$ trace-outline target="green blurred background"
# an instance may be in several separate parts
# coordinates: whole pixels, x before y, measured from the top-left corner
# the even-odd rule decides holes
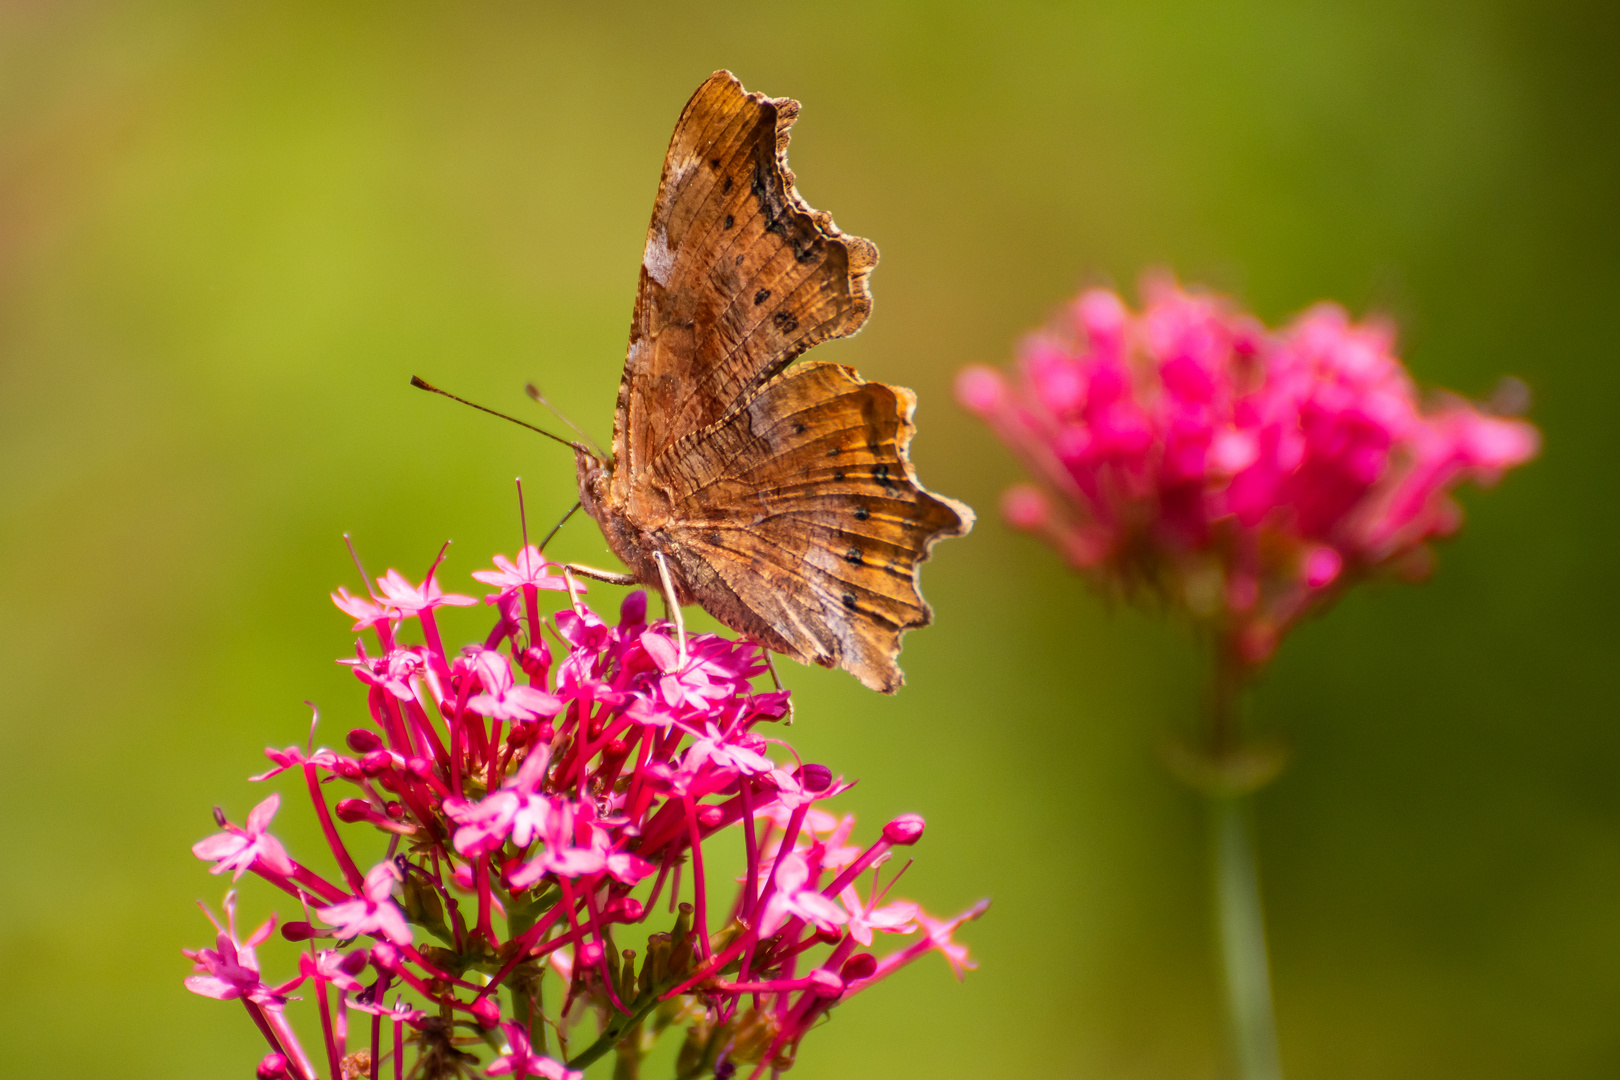
[[[950,399],[955,368],[1006,357],[1013,341],[1085,282],[1131,283],[1153,265],[1232,292],[1274,322],[1325,296],[1400,319],[1404,354],[1419,380],[1482,396],[1504,372],[1531,383],[1547,451],[1494,493],[1466,496],[1471,522],[1424,587],[1369,588],[1287,641],[1253,704],[1260,723],[1295,746],[1295,764],[1258,802],[1284,1069],[1294,1078],[1611,1077],[1620,1072],[1620,734],[1614,702],[1617,354],[1620,30],[1613,4],[1254,0],[926,5],[154,4],[65,1],[0,4],[0,820],[0,1074],[181,1078],[249,1075],[262,1049],[239,1011],[186,994],[180,948],[209,938],[192,900],[224,891],[188,853],[218,802],[240,821],[264,745],[302,741],[308,697],[327,709],[331,742],[363,704],[337,657],[353,640],[325,592],[355,579],[339,535],[352,530],[372,567],[420,572],[450,536],[449,582],[518,545],[512,476],[524,475],[533,520],[551,519],[572,500],[572,462],[536,437],[407,388],[412,372],[528,416],[520,385],[533,378],[599,438],[607,434],[646,224],[670,127],[691,90],[715,67],[806,104],[791,153],[806,198],[882,248],[869,329],[817,353],[920,392],[920,475],[982,511],[973,536],[941,546],[924,576],[939,622],[906,641],[907,688],[883,700],[840,673],[791,669],[805,754],[865,780],[845,801],[874,824],[903,809],[930,819],[909,891],[940,912],[993,895],[992,914],[965,934],[983,967],[960,986],[933,957],[849,1006],[806,1042],[797,1077],[1226,1076],[1206,891],[1201,806],[1158,768],[1155,747],[1196,705],[1200,657],[1183,632],[1101,604],[994,512],[1013,463]],[[601,562],[601,538],[586,521],[567,528],[556,552]],[[314,845],[306,806],[290,804],[279,821],[295,854]],[[249,886],[243,908],[256,922],[274,899]],[[483,614],[452,631],[481,637]]]

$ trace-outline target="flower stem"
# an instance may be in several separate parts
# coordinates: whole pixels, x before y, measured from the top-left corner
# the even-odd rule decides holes
[[[1239,782],[1244,758],[1253,753],[1245,747],[1237,712],[1248,674],[1231,642],[1216,643],[1205,737],[1207,752],[1217,774],[1227,772],[1226,782],[1204,787],[1208,802],[1213,875],[1212,896],[1224,978],[1229,1036],[1240,1080],[1281,1080],[1255,839],[1251,785]]]
[[[1224,973],[1230,1035],[1241,1080],[1281,1080],[1252,817],[1248,796],[1211,794],[1210,818],[1214,863],[1214,900]]]

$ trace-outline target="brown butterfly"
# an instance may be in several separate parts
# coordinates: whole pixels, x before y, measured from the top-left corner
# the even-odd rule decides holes
[[[696,602],[723,624],[768,648],[805,662],[843,667],[870,688],[892,693],[904,680],[896,663],[902,632],[932,621],[917,586],[918,566],[938,539],[967,533],[974,519],[968,506],[922,489],[907,456],[916,397],[910,390],[862,380],[851,368],[815,360],[789,367],[814,344],[858,332],[872,309],[866,281],[879,256],[872,242],[840,232],[828,214],[811,209],[798,195],[785,153],[799,102],[747,93],[729,72],[720,70],[702,84],[685,107],[670,143],[647,237],[609,460],[575,443],[581,505],[600,525],[610,548],[631,571],[626,575],[589,572],[606,580],[662,587],[682,604]]]

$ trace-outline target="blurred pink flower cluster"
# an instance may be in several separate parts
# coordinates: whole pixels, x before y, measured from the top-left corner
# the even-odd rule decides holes
[[[187,952],[197,967],[187,987],[210,998],[241,1001],[269,1044],[257,1076],[275,1078],[499,1075],[581,1078],[584,1066],[611,1051],[629,1076],[658,1032],[684,1026],[680,1076],[754,1076],[791,1066],[804,1033],[836,1005],[929,951],[941,951],[959,978],[972,965],[952,933],[985,905],[944,921],[888,894],[900,872],[879,880],[895,849],[918,842],[923,819],[905,814],[865,846],[854,841],[854,819],[821,806],[850,785],[755,729],[785,716],[788,694],[756,691],[751,681],[766,671],[758,645],[705,634],[682,643],[667,623],[647,620],[645,593],[631,593],[612,626],[580,602],[578,586],[532,547],[473,576],[494,588],[495,625],[481,643],[447,653],[434,611],[477,602],[389,572],[369,598],[336,593],[335,603],[375,637],[375,655],[360,642],[348,663],[366,688],[371,724],[348,732],[346,750],[268,749],[274,767],[255,781],[288,772],[304,781],[336,875],[294,858],[269,831],[280,796],[265,798],[239,827],[215,811],[221,831],[195,844],[194,854],[237,878],[250,871],[294,898],[307,915],[281,926],[285,939],[305,943],[297,976],[274,987],[263,983],[255,949],[272,934],[274,919],[241,940],[230,893],[214,948]],[[321,1028],[319,1063],[303,1049],[284,1013],[294,990],[312,984]],[[733,896],[721,901],[705,868],[723,837],[738,846],[743,873]],[[366,827],[359,843],[383,857],[364,872],[341,825]],[[597,1017],[591,1044],[570,1054],[568,1036],[587,1013]],[[540,592],[567,591],[562,610],[542,616]],[[879,934],[912,939],[881,956],[869,950]],[[402,641],[402,625],[415,622],[423,644]],[[352,792],[329,807],[327,785]]]
[[[1009,490],[1003,508],[1012,525],[1042,535],[1074,565],[1106,581],[1156,590],[1217,630],[1236,661],[1253,665],[1268,659],[1282,633],[1344,583],[1382,567],[1418,574],[1427,568],[1426,540],[1453,532],[1461,516],[1447,492],[1463,480],[1486,484],[1537,454],[1539,433],[1528,423],[1496,416],[1445,394],[1424,404],[1399,358],[1387,323],[1353,323],[1338,305],[1321,304],[1273,332],[1220,296],[1186,291],[1167,277],[1144,283],[1145,309],[1135,314],[1110,290],[1085,291],[1053,327],[1028,337],[1010,374],[977,365],[961,372],[956,388],[960,403],[989,422],[1039,481]]]

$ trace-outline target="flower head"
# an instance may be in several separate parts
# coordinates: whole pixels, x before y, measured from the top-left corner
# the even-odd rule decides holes
[[[253,873],[292,896],[314,917],[285,926],[283,936],[304,944],[298,981],[265,987],[253,952],[271,923],[245,943],[222,931],[218,948],[190,954],[200,966],[188,985],[198,993],[264,1003],[268,1076],[315,1077],[280,1015],[288,989],[310,979],[333,1076],[417,1048],[416,1076],[466,1075],[475,1058],[459,1028],[504,1032],[507,1047],[483,1067],[485,1074],[579,1080],[583,1067],[608,1051],[639,1061],[643,1040],[626,1037],[629,1020],[661,1007],[723,1053],[705,1066],[714,1077],[786,1068],[804,1035],[830,1009],[928,951],[943,951],[959,970],[966,953],[877,879],[893,847],[919,841],[923,819],[904,814],[865,847],[854,842],[855,819],[824,808],[849,785],[822,764],[803,764],[765,728],[786,715],[787,694],[753,685],[766,671],[758,645],[711,634],[691,635],[683,653],[669,624],[647,621],[644,594],[631,593],[613,625],[551,584],[563,579],[530,547],[475,577],[495,588],[496,625],[475,644],[447,653],[433,609],[451,601],[431,579],[419,589],[392,572],[380,582],[380,606],[339,594],[340,606],[376,636],[375,653],[357,644],[350,664],[365,685],[370,724],[346,733],[347,754],[315,747],[266,750],[275,767],[256,779],[301,776],[338,872],[334,879],[293,858],[266,832],[280,801],[266,798],[240,828],[227,824],[193,849],[219,872]],[[542,1033],[553,1019],[567,1027],[584,1012],[603,1017],[603,1026],[565,1062],[547,1055]],[[723,845],[740,854],[745,868],[733,897],[714,896],[705,866]],[[363,875],[351,850],[354,828],[379,830],[389,854]],[[643,957],[623,947],[616,927],[651,922]],[[906,939],[880,960],[866,950],[879,936]],[[542,591],[567,605],[546,616],[537,604]],[[554,971],[564,985],[541,996],[538,985]],[[561,1005],[549,1020],[536,1015],[541,998]],[[315,937],[363,947],[317,950]],[[368,1024],[344,1023],[345,1009],[372,1015]],[[555,664],[541,634],[563,643]],[[328,788],[348,789],[330,808]],[[425,644],[400,644],[418,630]]]
[[[1425,404],[1397,356],[1387,324],[1353,323],[1337,305],[1321,304],[1274,333],[1218,296],[1185,291],[1168,279],[1147,281],[1145,310],[1133,314],[1112,291],[1085,292],[1060,323],[1027,339],[1013,373],[970,367],[958,377],[958,400],[993,426],[1040,482],[1009,490],[1003,512],[1014,526],[1044,536],[1074,565],[1107,585],[1158,590],[1199,620],[1215,626],[1237,660],[1254,665],[1266,659],[1286,629],[1359,576],[1421,563],[1426,542],[1455,530],[1461,515],[1448,493],[1460,482],[1490,483],[1537,453],[1539,433],[1526,422],[1495,416],[1453,397]]]

